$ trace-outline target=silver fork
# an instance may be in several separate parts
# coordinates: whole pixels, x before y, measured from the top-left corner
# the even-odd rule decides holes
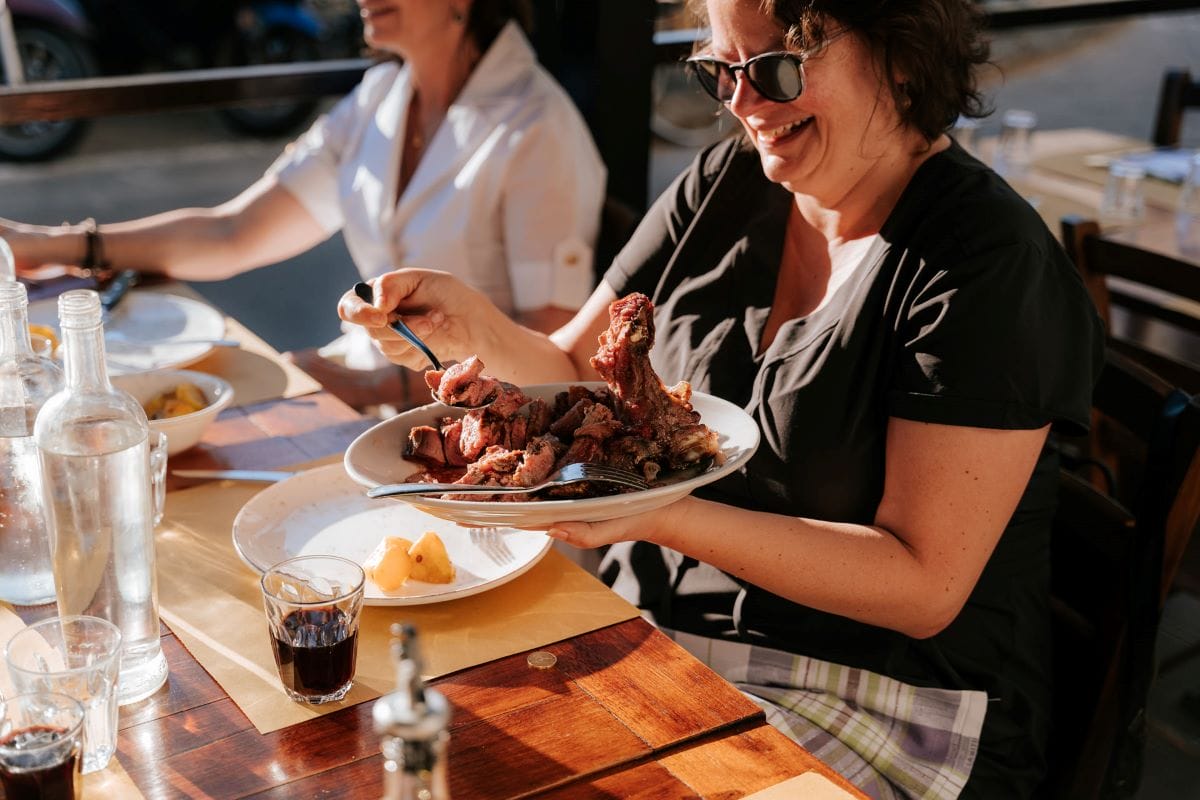
[[[530,487],[477,485],[453,483],[406,483],[383,485],[369,489],[367,497],[375,498],[401,495],[458,494],[476,493],[487,494],[535,493],[550,488],[586,481],[609,483],[636,490],[645,490],[649,486],[640,475],[624,468],[592,463],[575,463],[566,465],[552,474],[543,482]]]
[[[495,528],[471,528],[470,533],[470,538],[475,545],[498,565],[509,564],[515,560],[515,556],[504,540],[503,535]]]

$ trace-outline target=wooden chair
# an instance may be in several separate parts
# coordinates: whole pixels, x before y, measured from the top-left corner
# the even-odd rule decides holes
[[[1108,327],[1110,345],[1190,393],[1200,392],[1200,315],[1200,268],[1165,255],[1103,237],[1096,221],[1068,215],[1062,219],[1062,240],[1069,255],[1081,273],[1098,311]],[[1113,326],[1114,310],[1121,314],[1124,325]],[[1151,326],[1155,335],[1153,339],[1141,330]],[[1176,345],[1169,347],[1159,342],[1165,341]]]
[[[1180,145],[1185,113],[1190,108],[1200,109],[1200,83],[1193,81],[1188,70],[1170,69],[1165,72],[1162,81],[1152,140],[1156,146],[1171,147]]]
[[[1045,797],[1077,799],[1131,796],[1138,783],[1145,737],[1147,697],[1155,669],[1155,639],[1164,596],[1188,540],[1200,526],[1200,400],[1176,388],[1110,347],[1105,368],[1093,396],[1094,426],[1085,446],[1094,458],[1107,462],[1113,483],[1102,491],[1084,470],[1073,471],[1065,458],[1060,475],[1060,494],[1051,543],[1051,583],[1055,665],[1051,771]]]

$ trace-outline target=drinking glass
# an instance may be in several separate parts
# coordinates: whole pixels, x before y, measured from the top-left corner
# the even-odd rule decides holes
[[[1141,221],[1144,216],[1145,208],[1144,194],[1145,170],[1141,165],[1119,160],[1110,165],[1109,172],[1099,209],[1100,222],[1112,224],[1135,224]]]
[[[1179,197],[1176,216],[1176,227],[1179,247],[1181,251],[1190,255],[1200,255],[1200,153],[1196,153],[1189,161],[1189,168],[1184,180]]]
[[[161,522],[164,515],[165,505],[167,465],[168,453],[167,449],[168,441],[166,434],[160,431],[150,430],[148,436],[149,470],[151,482],[151,493],[153,517],[153,524],[157,527]]]
[[[5,650],[5,658],[13,684],[22,692],[51,692],[68,696],[79,702],[84,710],[82,773],[104,769],[115,752],[117,732],[117,695],[115,690],[120,662],[121,632],[116,626],[103,619],[87,616],[69,616],[46,619],[19,631],[9,642]]]
[[[1037,122],[1037,117],[1034,112],[1022,109],[1010,109],[1002,116],[1002,126],[993,160],[993,170],[1006,178],[1020,178],[1026,175],[1032,162],[1033,135]]]
[[[264,573],[261,584],[270,637],[281,681],[288,696],[295,701],[316,704],[341,700],[350,689],[355,672],[359,618],[362,606],[365,577],[362,568],[355,562],[336,556],[300,556],[278,563]]]
[[[84,710],[78,701],[64,695],[51,693],[18,694],[0,702],[0,783],[8,800],[77,800],[81,789],[80,764]]]
[[[54,342],[48,337],[42,334],[30,332],[30,337],[31,347],[35,355],[48,359],[52,359],[54,355]]]

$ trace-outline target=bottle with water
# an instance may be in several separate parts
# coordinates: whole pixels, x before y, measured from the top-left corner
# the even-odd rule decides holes
[[[36,419],[35,436],[42,463],[44,488],[52,534],[52,556],[59,614],[99,616],[118,625],[123,641],[117,692],[119,705],[130,704],[155,692],[167,679],[167,664],[160,647],[147,418],[137,400],[112,386],[107,375],[99,296],[93,290],[73,290],[60,295],[58,306],[66,376],[66,387],[47,402]]]
[[[28,328],[26,287],[17,281],[0,281],[0,599],[18,605],[38,605],[55,601],[55,592],[50,557],[50,541],[43,508],[41,469],[34,439],[34,421],[43,404],[62,387],[62,372],[55,363],[33,352]]]

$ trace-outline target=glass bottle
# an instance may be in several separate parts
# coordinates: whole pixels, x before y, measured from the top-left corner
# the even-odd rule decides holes
[[[55,601],[55,591],[50,556],[50,545],[43,504],[41,468],[34,438],[34,421],[43,404],[62,387],[62,372],[53,361],[35,354],[31,346],[28,324],[26,287],[17,281],[0,281],[0,599],[18,605],[38,605]]]
[[[380,698],[373,707],[374,731],[381,736],[381,748],[384,758],[384,787],[383,800],[449,800],[446,763],[450,711],[449,704],[441,693],[425,687],[421,674],[422,662],[419,653],[416,630],[413,626],[396,624],[391,627],[392,637],[391,655],[396,669],[397,690]]]
[[[116,624],[124,635],[117,701],[123,706],[149,696],[166,681],[167,663],[160,648],[147,417],[138,401],[110,385],[106,369],[99,294],[91,290],[73,290],[60,295],[58,304],[66,377],[66,388],[48,400],[36,419],[35,436],[41,457],[52,544],[52,556],[59,613],[99,616]]]

